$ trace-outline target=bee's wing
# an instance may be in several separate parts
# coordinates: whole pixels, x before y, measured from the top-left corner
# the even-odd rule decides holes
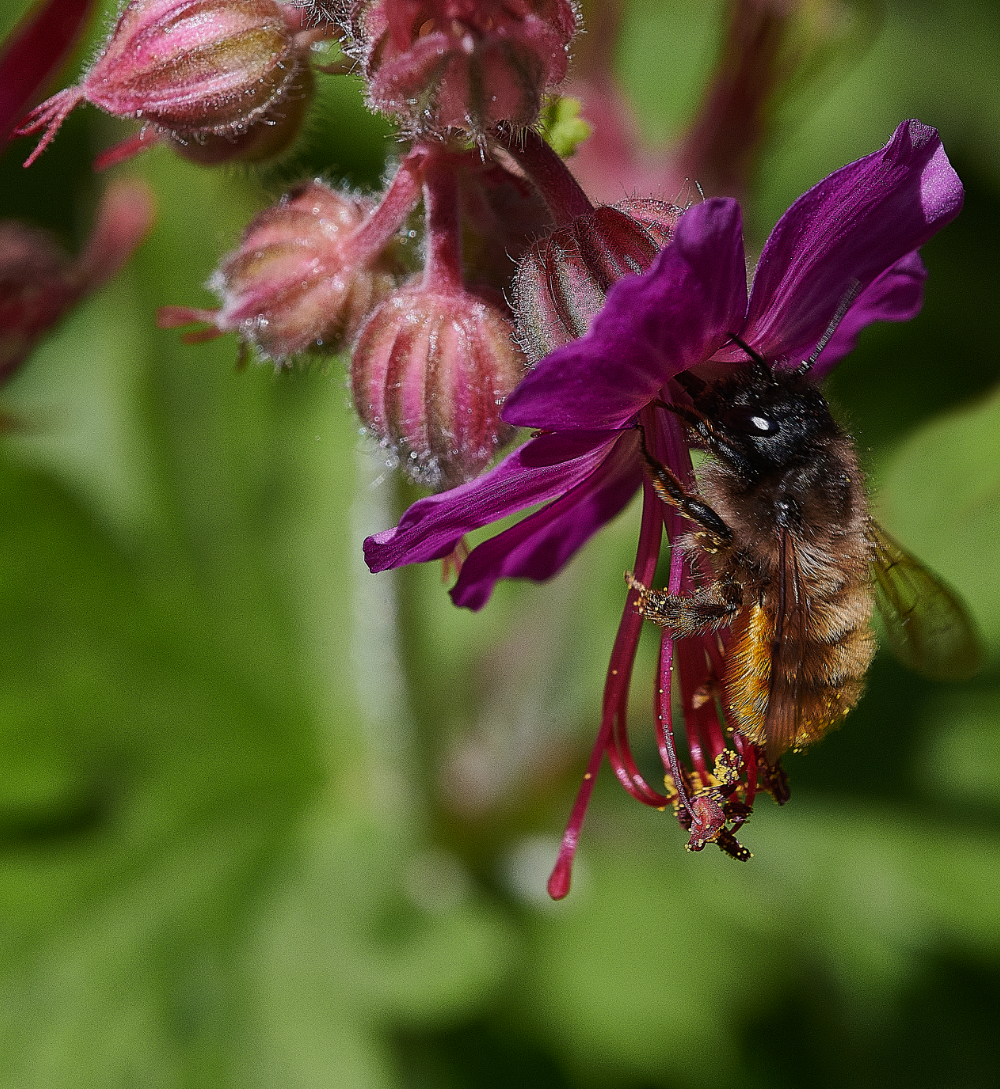
[[[771,673],[765,731],[765,749],[768,761],[772,766],[779,756],[794,744],[801,726],[803,673],[802,654],[806,639],[806,619],[808,606],[802,582],[794,538],[786,531],[782,531],[779,547],[779,560],[776,581],[776,600],[770,662]]]
[[[919,674],[936,680],[966,680],[976,674],[982,665],[982,650],[974,625],[961,602],[951,590],[907,552],[873,520],[869,526],[868,534],[873,545],[871,568],[875,586],[876,603],[885,625],[891,651],[902,664]]]

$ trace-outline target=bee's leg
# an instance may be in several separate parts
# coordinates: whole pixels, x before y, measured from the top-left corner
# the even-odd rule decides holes
[[[630,588],[638,592],[637,610],[645,618],[661,627],[669,629],[680,638],[716,631],[732,623],[742,608],[742,590],[734,580],[722,578],[708,590],[689,597],[672,595],[664,590],[649,589],[638,581],[628,572],[625,579]]]
[[[646,464],[654,490],[661,500],[677,509],[686,517],[702,529],[701,542],[706,551],[716,552],[730,545],[733,540],[732,530],[718,514],[698,497],[689,493],[671,469],[659,462],[650,452],[646,443],[644,427],[638,425],[641,452]]]

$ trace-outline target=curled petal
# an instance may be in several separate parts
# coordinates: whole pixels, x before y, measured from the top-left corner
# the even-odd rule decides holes
[[[898,261],[869,285],[852,306],[821,353],[811,373],[816,380],[823,379],[836,364],[854,349],[860,330],[877,321],[901,322],[909,320],[918,314],[923,304],[923,287],[927,272],[918,253],[914,251]]]
[[[513,452],[491,471],[479,479],[446,492],[419,500],[406,511],[396,528],[369,537],[364,543],[365,559],[371,571],[376,572],[449,555],[465,534],[536,503],[545,502],[563,494],[588,477],[607,455],[607,448],[616,436],[605,432],[578,432],[571,434],[543,434]]]
[[[501,416],[508,422],[525,426],[572,430],[619,428],[655,397],[670,377],[710,357],[732,334],[742,328],[746,307],[746,278],[740,207],[734,200],[716,198],[690,208],[679,218],[673,242],[663,249],[646,274],[621,280],[610,291],[605,305],[585,337],[558,350],[541,362],[510,395]]]
[[[793,362],[806,358],[824,333],[837,308],[856,282],[864,289],[899,261],[925,242],[960,211],[964,197],[962,186],[947,158],[936,130],[914,120],[901,123],[886,147],[836,171],[799,198],[781,218],[765,245],[754,281],[744,339],[768,359]]]
[[[641,485],[642,473],[637,456],[638,441],[636,432],[628,431],[619,438],[603,462],[571,490],[552,503],[474,549],[463,565],[460,576],[450,594],[455,604],[477,610],[486,603],[497,579],[523,576],[541,582],[554,575],[593,534],[622,510]]]

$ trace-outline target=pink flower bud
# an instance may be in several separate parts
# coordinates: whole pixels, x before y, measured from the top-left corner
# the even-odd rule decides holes
[[[219,294],[224,305],[217,311],[172,307],[162,308],[158,317],[161,329],[207,320],[214,329],[186,337],[191,342],[234,330],[265,357],[282,365],[292,356],[305,351],[336,352],[349,343],[367,314],[396,285],[391,255],[382,251],[373,258],[354,249],[355,232],[367,221],[372,202],[338,193],[317,181],[298,186],[274,206],[259,214],[246,229],[239,249],[226,258],[209,285]]]
[[[7,375],[25,358],[41,335],[54,324],[81,294],[81,279],[73,261],[53,237],[46,232],[18,221],[0,221],[0,374]]]
[[[298,136],[314,91],[314,78],[310,68],[303,66],[298,69],[280,102],[242,131],[235,133],[197,133],[185,136],[175,133],[165,134],[165,142],[182,157],[203,166],[214,166],[229,162],[254,163],[276,158],[288,149]]]
[[[447,489],[472,479],[485,469],[498,447],[512,432],[499,418],[503,400],[524,373],[524,359],[513,342],[512,331],[499,306],[462,289],[444,292],[413,286],[402,289],[380,304],[363,328],[353,351],[351,368],[354,403],[362,421],[384,446],[396,454],[401,468],[415,481],[430,487]]]
[[[29,165],[50,141],[68,113],[84,100],[116,116],[143,119],[160,131],[181,139],[215,136],[237,137],[259,120],[270,117],[295,83],[297,71],[306,62],[295,37],[300,15],[275,0],[129,0],[101,54],[78,86],[62,91],[37,107],[17,131],[22,135],[45,129],[43,139],[24,165]]]
[[[568,61],[568,46],[577,29],[576,11],[570,0],[375,0],[353,19],[373,108],[399,116],[418,130],[458,128],[480,135],[500,120],[528,126],[537,119],[543,94],[564,80]]]
[[[644,271],[670,238],[681,209],[651,198],[632,198],[613,207],[601,206],[558,228],[530,248],[520,262],[513,285],[514,305],[518,339],[533,364],[559,347],[583,335],[602,306],[610,286],[618,279]]]
[[[153,199],[143,184],[125,181],[111,185],[101,201],[94,230],[79,258],[73,258],[46,232],[15,220],[0,221],[0,379],[5,378],[25,360],[40,338],[78,301],[118,272],[152,226],[154,212]]]

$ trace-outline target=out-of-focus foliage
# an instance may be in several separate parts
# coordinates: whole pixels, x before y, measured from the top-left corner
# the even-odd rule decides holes
[[[938,126],[969,191],[965,213],[927,248],[928,305],[912,326],[871,329],[830,385],[871,466],[876,504],[887,527],[964,593],[988,640],[991,669],[960,690],[917,680],[880,656],[865,700],[840,730],[807,755],[788,758],[794,796],[783,812],[763,801],[745,831],[756,858],[743,867],[715,852],[688,856],[673,821],[638,807],[603,781],[587,824],[575,891],[557,906],[544,899],[544,882],[597,719],[601,685],[636,533],[629,512],[550,586],[504,586],[480,616],[454,610],[433,567],[371,577],[361,564],[361,537],[394,522],[402,497],[356,429],[340,364],[276,376],[266,367],[235,373],[235,345],[225,340],[189,348],[153,325],[157,305],[209,303],[200,286],[250,216],[290,180],[333,166],[357,185],[375,184],[390,144],[349,80],[328,80],[300,154],[267,175],[203,171],[159,149],[121,171],[145,176],[160,197],[160,225],[126,273],[82,306],[41,347],[2,398],[19,425],[0,443],[2,675],[0,698],[0,1088],[103,1089],[107,1086],[384,1089],[670,1089],[678,1085],[987,1087],[995,1084],[1000,976],[1000,455],[997,243],[1000,238],[1000,129],[995,91],[1000,42],[993,4],[897,1],[887,6],[879,38],[842,80],[780,131],[762,174],[755,223],[761,237],[787,202],[833,167],[873,149],[908,115]],[[653,131],[676,127],[711,56],[711,5],[635,0],[622,65]],[[81,110],[27,175],[22,141],[0,160],[0,214],[30,218],[79,244],[98,192],[88,162],[113,123]],[[640,662],[634,718],[652,729]]]

